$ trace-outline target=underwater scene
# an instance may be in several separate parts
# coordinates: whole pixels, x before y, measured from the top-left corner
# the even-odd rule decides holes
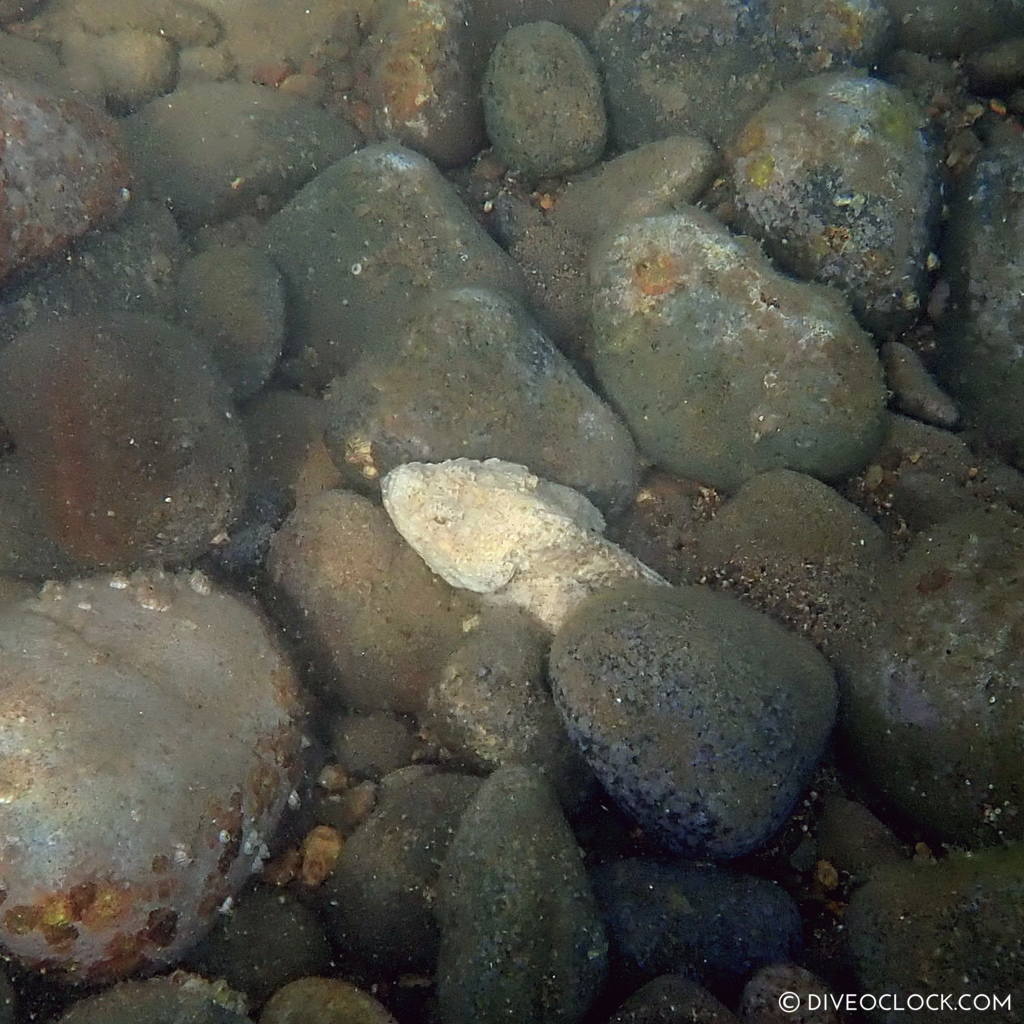
[[[1024,1019],[1024,0],[0,0],[0,1024],[1008,1024]]]

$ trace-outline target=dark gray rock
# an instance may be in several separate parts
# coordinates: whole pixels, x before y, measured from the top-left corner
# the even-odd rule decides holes
[[[961,0],[928,0],[927,4],[918,0],[886,0],[896,24],[899,43],[908,49],[955,57],[1024,29],[1024,4],[1019,0],[978,0],[967,5]]]
[[[762,965],[791,960],[800,948],[801,923],[797,907],[785,891],[769,881],[717,867],[692,865],[681,862],[664,863],[639,857],[606,863],[593,871],[594,888],[607,924],[613,953],[629,976],[642,980],[668,973],[698,978],[713,991],[734,993],[739,983]]]
[[[886,439],[861,473],[843,486],[842,493],[880,524],[893,541],[905,546],[913,531],[923,530],[968,509],[999,503],[1024,512],[1024,476],[997,458],[972,451],[963,436],[896,414],[886,414]]]
[[[224,979],[232,988],[245,994],[254,1006],[261,1004],[278,988],[298,978],[327,972],[331,963],[331,949],[317,915],[290,893],[261,887],[251,889],[239,896],[230,913],[222,917],[217,928],[189,955],[188,962],[192,969],[206,977]]]
[[[836,998],[836,994],[818,977],[799,965],[781,963],[762,967],[748,981],[743,989],[738,1010],[744,1024],[840,1024],[839,1015],[833,1007],[820,1005],[824,997]]]
[[[730,597],[699,587],[661,588],[632,584],[607,589],[584,601],[557,633],[549,657],[553,692],[572,738],[610,795],[659,841],[673,850],[691,856],[730,859],[758,847],[783,824],[822,752],[835,717],[836,687],[827,663],[808,642]]]
[[[333,760],[351,776],[358,779],[378,779],[383,775],[396,771],[410,764],[417,744],[408,720],[381,712],[368,713],[342,712],[332,720],[329,732]]]
[[[941,372],[968,420],[977,425],[988,440],[1018,467],[1024,469],[1024,360],[1021,356],[1018,326],[1024,314],[1024,254],[1019,243],[1024,227],[1024,141],[1010,135],[983,152],[962,182],[951,206],[950,228],[944,252],[944,265],[950,281],[950,307],[940,326]]]
[[[172,319],[176,299],[175,275],[185,252],[176,223],[162,204],[139,198],[130,203],[123,217],[107,230],[87,235],[63,259],[44,265],[31,276],[5,287],[0,308],[0,340],[6,342],[43,319],[96,313],[119,312],[153,314]]]
[[[385,777],[379,792],[379,804],[366,821],[347,840],[343,855],[331,876],[315,892],[332,940],[345,951],[391,977],[410,971],[433,972],[440,935],[434,913],[439,872],[461,817],[480,786],[479,778],[416,767]]]
[[[955,854],[938,863],[905,864],[884,869],[853,895],[845,918],[850,952],[861,992],[892,993],[906,1006],[911,993],[943,993],[985,997],[1009,997],[1009,1004],[968,1003],[966,1012],[958,1007],[937,1007],[916,1015],[929,1024],[954,1024],[969,1013],[994,1024],[1011,1024],[1019,1019],[1019,1007],[1024,999],[1024,851],[1019,844],[969,855]],[[892,1024],[906,1017],[906,1012],[873,1012],[867,1018],[880,1024]]]
[[[736,1017],[708,991],[691,979],[680,975],[662,975],[644,985],[625,1001],[608,1021],[608,1024],[678,1024],[681,1020],[691,1024],[736,1024]]]

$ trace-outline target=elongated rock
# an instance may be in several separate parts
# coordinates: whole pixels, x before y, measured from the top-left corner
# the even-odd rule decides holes
[[[0,280],[13,271],[65,248],[71,240],[121,213],[129,201],[131,177],[114,122],[101,112],[74,99],[58,97],[38,88],[7,78],[0,78]]]

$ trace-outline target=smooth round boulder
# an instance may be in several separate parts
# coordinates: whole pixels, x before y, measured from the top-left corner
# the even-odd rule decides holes
[[[181,317],[207,344],[235,399],[240,401],[253,397],[265,384],[280,357],[285,335],[285,292],[281,275],[267,253],[253,247],[223,245],[213,247],[193,257],[183,268],[178,278],[178,307]]]
[[[634,492],[637,473],[635,445],[621,419],[590,389],[517,301],[489,289],[462,288],[434,293],[411,314],[407,326],[384,352],[370,351],[331,386],[325,441],[334,459],[350,482],[375,483],[398,465],[412,461],[441,462],[450,458],[496,458],[524,464],[543,477],[582,491],[601,508],[622,507]]]
[[[0,790],[5,826],[0,842],[0,942],[28,966],[59,972],[73,981],[94,983],[173,963],[216,921],[218,909],[268,854],[267,845],[299,774],[298,684],[267,623],[248,602],[218,589],[202,574],[135,573],[45,585],[39,597],[6,607],[0,615],[0,647],[5,653],[0,676]]]
[[[411,766],[383,778],[377,807],[348,839],[334,872],[317,891],[332,940],[354,957],[377,971],[431,972],[435,966],[440,936],[435,914],[439,872],[463,814],[478,792],[481,779],[469,775],[443,772],[431,766]]]
[[[607,125],[600,79],[593,59],[578,37],[559,25],[541,21],[518,26],[505,34],[491,54],[482,85],[485,121],[489,136],[500,159],[532,179],[569,174],[590,166],[600,157],[605,145]]]
[[[32,475],[36,500],[51,537],[76,560],[95,567],[126,568],[145,562],[181,563],[197,556],[240,510],[247,472],[247,447],[225,386],[204,346],[190,334],[157,318],[130,314],[110,314],[49,320],[18,336],[0,357],[0,413]]]
[[[717,866],[631,857],[602,863],[592,873],[594,889],[606,923],[615,960],[626,978],[641,981],[667,973],[696,977],[714,992],[728,992],[733,998],[743,980],[763,965],[789,961],[801,947],[801,922],[798,907],[785,890],[770,881]]]
[[[278,205],[325,166],[329,165],[357,148],[358,133],[345,121],[312,104],[277,90],[246,82],[226,81],[187,83],[168,96],[153,99],[125,121],[130,149],[146,192],[155,199],[168,203],[178,221],[192,228],[260,208],[267,200]]]
[[[126,981],[77,1002],[58,1020],[58,1024],[138,1024],[142,1020],[148,1024],[230,1024],[248,1024],[250,1018],[245,1014],[245,1000],[224,985],[183,971],[175,971],[172,975],[141,981]]]
[[[366,992],[345,981],[327,977],[305,977],[292,982],[278,990],[264,1007],[259,1017],[260,1024],[396,1024],[395,1019],[383,1005]]]
[[[430,687],[440,678],[445,661],[462,638],[464,620],[476,610],[471,595],[453,589],[435,575],[392,527],[385,512],[365,498],[347,491],[326,491],[298,505],[272,538],[267,566],[275,591],[274,610],[300,640],[303,650],[317,669],[317,680],[324,692],[351,709],[420,712]]]
[[[830,667],[810,643],[731,597],[700,587],[658,588],[643,584],[624,584],[592,595],[569,616],[555,637],[549,663],[553,694],[571,737],[611,796],[647,831],[670,850],[688,856],[728,860],[757,848],[782,825],[821,755],[835,718],[837,692]]]
[[[603,986],[607,965],[607,940],[580,851],[550,785],[536,772],[522,765],[499,768],[484,781],[461,819],[443,863],[438,886],[437,914],[441,929],[437,974],[439,1018],[447,1024],[475,1024],[486,1021],[533,1021],[539,1024],[578,1024]]]

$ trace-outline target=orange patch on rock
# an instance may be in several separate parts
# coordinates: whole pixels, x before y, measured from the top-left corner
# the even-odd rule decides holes
[[[666,294],[678,288],[681,278],[681,270],[675,257],[668,253],[662,252],[640,260],[633,265],[633,281],[636,288],[645,296],[654,297]]]

